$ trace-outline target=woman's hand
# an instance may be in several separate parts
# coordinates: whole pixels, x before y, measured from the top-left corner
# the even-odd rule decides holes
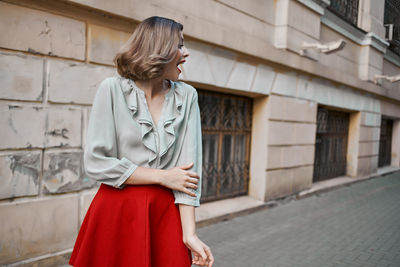
[[[212,266],[214,262],[214,258],[210,249],[210,248],[199,239],[196,234],[195,234],[188,236],[184,236],[183,241],[186,246],[190,249],[193,254],[194,257],[192,263],[201,266],[213,267]]]
[[[193,167],[193,163],[182,166],[175,167],[164,171],[163,177],[160,182],[161,185],[171,189],[177,190],[188,194],[191,196],[196,197],[195,193],[188,189],[197,189],[198,180],[200,178],[197,173],[189,171],[187,170]]]

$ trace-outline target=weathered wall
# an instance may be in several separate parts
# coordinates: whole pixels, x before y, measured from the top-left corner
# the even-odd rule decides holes
[[[92,191],[83,191],[97,186],[93,180],[89,180],[83,172],[82,153],[91,104],[98,85],[104,78],[115,74],[114,68],[108,66],[90,63],[108,60],[104,55],[103,50],[112,50],[102,38],[113,40],[112,30],[83,21],[62,16],[43,11],[0,2],[0,27],[2,34],[0,41],[1,50],[0,55],[0,126],[0,218],[0,265],[28,259],[71,249],[84,214],[93,195]],[[128,35],[126,32],[118,32],[119,43],[113,43],[115,52]]]
[[[83,218],[98,185],[87,178],[83,171],[82,156],[91,104],[98,85],[106,77],[115,75],[112,60],[121,45],[126,41],[137,22],[151,15],[161,15],[176,19],[184,24],[185,42],[191,55],[183,67],[182,79],[200,88],[254,97],[249,195],[264,201],[292,194],[311,186],[314,160],[316,117],[318,104],[351,112],[348,154],[348,176],[358,177],[376,172],[381,115],[395,119],[394,131],[392,165],[399,167],[400,141],[400,85],[386,82],[376,85],[370,81],[375,73],[395,74],[400,72],[400,62],[397,57],[384,55],[384,42],[357,33],[350,35],[340,29],[343,25],[324,14],[324,10],[313,2],[304,0],[254,1],[221,0],[187,1],[138,0],[102,1],[78,0],[65,1],[30,0],[0,2],[0,128],[0,265],[18,262],[28,263],[70,251]],[[338,53],[327,55],[310,52],[308,57],[300,57],[298,53],[302,41],[328,42],[341,38],[347,42],[346,48]],[[364,16],[375,21],[363,26],[379,29],[380,13],[365,7]]]

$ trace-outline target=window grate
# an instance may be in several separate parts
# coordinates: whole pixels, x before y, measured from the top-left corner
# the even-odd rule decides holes
[[[315,151],[315,157],[313,178],[313,182],[325,180],[347,174],[346,173],[346,168],[347,164],[346,160],[347,150],[347,143],[349,123],[349,114],[344,112],[330,110],[320,107],[319,106],[317,114],[317,129]]]
[[[203,144],[203,167],[202,202],[212,201],[225,198],[247,194],[248,190],[251,123],[252,100],[249,98],[204,91],[199,91],[199,104],[201,113]]]
[[[391,164],[391,154],[392,138],[393,124],[393,120],[387,119],[382,119],[381,122],[380,135],[379,148],[378,163],[378,167],[380,167],[387,166]]]
[[[384,22],[385,25],[393,24],[393,31],[392,40],[389,40],[390,45],[389,48],[391,50],[395,53],[399,55],[400,55],[400,0],[385,0]]]
[[[328,9],[337,15],[351,24],[357,27],[358,13],[359,4],[359,0],[331,0]]]

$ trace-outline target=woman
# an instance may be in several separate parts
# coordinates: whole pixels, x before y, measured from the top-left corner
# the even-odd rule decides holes
[[[85,216],[70,261],[72,266],[143,266],[182,267],[194,264],[211,267],[214,261],[211,251],[195,234],[195,207],[199,206],[201,187],[201,124],[196,90],[190,85],[177,81],[181,70],[179,65],[184,63],[189,54],[183,43],[182,25],[170,19],[159,17],[150,17],[139,24],[123,49],[116,55],[115,60],[120,77],[107,78],[101,84],[95,96],[91,112],[84,154],[84,163],[87,174],[102,183]]]

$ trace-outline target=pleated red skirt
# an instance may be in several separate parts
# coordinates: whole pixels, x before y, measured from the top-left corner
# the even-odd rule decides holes
[[[190,251],[184,244],[182,240],[182,231],[179,210],[178,206],[174,204],[174,197],[171,190],[159,185],[153,185],[127,186],[123,189],[118,189],[102,184],[92,202],[87,212],[76,241],[69,263],[77,267],[101,267],[105,266],[112,267],[126,266],[133,267],[191,267],[192,256]]]

